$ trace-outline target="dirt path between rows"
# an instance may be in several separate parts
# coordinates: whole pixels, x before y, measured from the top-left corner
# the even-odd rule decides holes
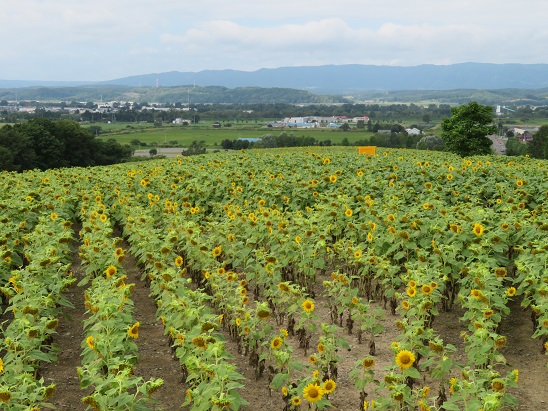
[[[46,384],[55,383],[56,391],[51,402],[58,410],[77,411],[87,409],[80,399],[86,394],[81,389],[76,367],[81,366],[81,343],[83,339],[82,321],[86,318],[83,294],[86,288],[75,285],[84,277],[82,262],[79,256],[79,244],[73,240],[72,264],[71,268],[73,275],[77,280],[64,294],[73,307],[63,307],[63,314],[59,318],[59,323],[54,341],[60,348],[57,362],[43,365],[40,370]],[[76,227],[74,232],[78,233],[80,227]]]
[[[156,308],[154,301],[149,295],[150,290],[140,279],[140,271],[133,256],[127,254],[128,244],[124,242],[123,247],[127,252],[123,265],[128,277],[126,282],[135,284],[132,297],[136,321],[140,321],[139,337],[136,341],[140,358],[134,373],[146,380],[153,378],[162,378],[165,384],[152,395],[159,401],[151,408],[156,411],[164,411],[179,410],[184,400],[185,388],[182,382],[182,373],[178,362],[172,355],[168,339],[164,334],[163,325],[155,318]],[[56,391],[51,402],[58,410],[77,411],[87,409],[80,399],[89,393],[81,391],[77,370],[81,363],[81,346],[83,339],[82,321],[86,319],[83,293],[86,287],[79,287],[75,284],[64,293],[74,307],[64,307],[54,341],[60,348],[57,363],[45,364],[40,368],[46,384],[56,383]],[[79,282],[84,276],[81,259],[78,254],[78,244],[74,242],[72,269],[73,274]]]
[[[169,343],[169,339],[164,333],[164,328],[160,320],[155,317],[157,308],[152,297],[149,297],[150,290],[146,284],[140,279],[141,275],[133,255],[126,254],[124,265],[128,278],[126,282],[135,284],[132,297],[135,306],[134,317],[140,322],[139,337],[136,341],[139,351],[140,358],[135,370],[135,374],[142,377],[146,380],[153,378],[162,378],[164,382],[163,386],[155,392],[153,396],[158,402],[153,409],[159,411],[179,410],[184,401],[185,391],[181,369],[178,361],[173,355]],[[130,247],[124,242],[123,247],[126,251]]]

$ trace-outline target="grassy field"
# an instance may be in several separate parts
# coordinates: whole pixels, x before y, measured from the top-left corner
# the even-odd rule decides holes
[[[226,139],[233,140],[240,138],[259,138],[267,134],[278,135],[284,131],[299,137],[312,137],[319,141],[330,140],[334,144],[338,144],[346,137],[352,143],[359,140],[368,140],[372,133],[365,131],[355,131],[344,133],[340,131],[327,129],[275,129],[264,127],[236,126],[213,129],[210,124],[202,124],[187,126],[171,126],[155,127],[151,124],[132,124],[116,123],[118,124],[101,125],[104,134],[98,137],[105,139],[113,138],[120,143],[127,144],[136,139],[148,145],[179,145],[184,147],[195,141],[203,140],[208,147],[213,148],[220,147],[222,141]]]

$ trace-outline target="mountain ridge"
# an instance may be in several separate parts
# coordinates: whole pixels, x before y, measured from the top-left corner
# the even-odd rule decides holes
[[[112,85],[134,87],[170,87],[186,85],[207,86],[239,87],[290,88],[324,94],[341,94],[372,90],[444,90],[467,89],[538,89],[548,87],[548,64],[492,63],[460,63],[448,65],[425,64],[416,66],[391,66],[354,64],[266,68],[250,71],[228,69],[220,70],[204,70],[196,72],[173,71],[130,76],[104,81],[60,81],[0,80],[0,88],[18,88],[34,86],[63,86]]]

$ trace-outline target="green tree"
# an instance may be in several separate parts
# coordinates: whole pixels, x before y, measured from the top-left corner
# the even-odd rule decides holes
[[[527,149],[528,149],[527,145],[519,141],[519,139],[514,137],[509,137],[507,141],[505,146],[506,148],[506,155],[511,156],[519,156],[527,154]]]
[[[548,125],[542,125],[539,129],[533,136],[533,140],[528,144],[528,149],[531,157],[535,158],[544,159],[548,159]]]
[[[493,120],[492,108],[489,106],[485,106],[473,101],[467,104],[451,108],[451,117],[442,120],[442,137],[444,140],[448,151],[455,153],[461,156],[480,155],[491,154],[492,141],[486,136],[497,133],[497,128],[492,124]]]
[[[416,148],[420,150],[428,150],[441,151],[445,149],[445,143],[443,139],[437,136],[426,136],[422,137],[418,143],[417,142]]]

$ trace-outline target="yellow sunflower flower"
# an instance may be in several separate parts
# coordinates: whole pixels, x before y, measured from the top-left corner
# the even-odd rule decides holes
[[[137,322],[129,328],[127,332],[127,333],[131,338],[136,339],[138,338],[138,331],[140,326],[140,322]]]
[[[325,381],[324,380],[323,389],[323,390],[325,394],[329,394],[333,392],[335,390],[336,386],[335,380],[329,379]]]
[[[303,308],[305,312],[310,313],[313,311],[314,311],[315,307],[314,302],[310,301],[312,300],[306,299],[302,304],[302,308]]]
[[[484,232],[484,228],[481,224],[477,223],[475,223],[473,228],[473,232],[477,237],[482,236],[483,232]]]
[[[407,350],[403,350],[399,352],[398,353],[395,360],[397,365],[403,370],[403,369],[407,369],[413,366],[413,364],[415,361],[415,357],[413,353]]]
[[[303,390],[303,396],[308,402],[312,403],[320,401],[323,397],[324,393],[323,388],[317,385],[313,384],[308,384]]]

